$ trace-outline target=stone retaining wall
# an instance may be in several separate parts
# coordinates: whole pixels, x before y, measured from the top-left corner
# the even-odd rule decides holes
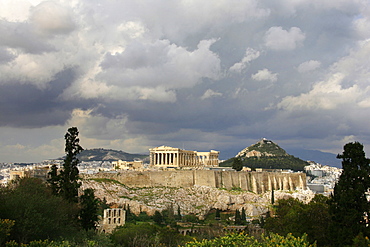
[[[276,190],[286,190],[293,191],[299,189],[306,189],[306,175],[303,173],[291,173],[269,172],[223,171],[201,170],[180,170],[178,171],[126,171],[117,173],[105,172],[101,172],[93,175],[81,174],[81,177],[86,179],[93,178],[103,178],[116,180],[129,187],[159,187],[163,186],[168,187],[181,187],[204,186],[229,189],[236,188],[240,188],[247,191],[251,191],[257,193],[264,193],[265,191]]]

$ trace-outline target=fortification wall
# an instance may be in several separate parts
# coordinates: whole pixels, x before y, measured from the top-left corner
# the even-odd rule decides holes
[[[210,187],[232,189],[233,188],[239,188],[257,193],[262,193],[266,191],[277,190],[288,190],[292,191],[298,189],[306,189],[306,175],[303,173],[289,173],[267,172],[223,171],[201,170],[180,170],[178,171],[127,171],[119,173],[112,173],[102,172],[91,175],[82,174],[82,177],[87,179],[92,178],[103,178],[116,180],[129,187],[160,187],[158,186],[175,187],[208,186]]]

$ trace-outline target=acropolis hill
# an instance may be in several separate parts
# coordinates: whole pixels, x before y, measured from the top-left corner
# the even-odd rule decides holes
[[[278,190],[287,190],[292,191],[306,188],[306,177],[304,173],[263,172],[241,171],[225,171],[218,169],[218,158],[219,152],[214,150],[207,152],[190,151],[166,146],[161,146],[150,149],[150,168],[155,169],[162,169],[160,170],[150,170],[144,171],[126,170],[125,172],[111,173],[99,173],[89,176],[91,178],[96,178],[113,179],[129,187],[171,187],[178,188],[183,187],[204,186],[229,189],[235,188],[239,188],[246,191],[251,191],[255,193],[263,193],[267,191]],[[173,169],[169,172],[167,169]],[[262,143],[266,142],[263,139]]]

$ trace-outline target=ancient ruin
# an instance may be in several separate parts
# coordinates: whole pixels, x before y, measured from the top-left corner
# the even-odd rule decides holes
[[[150,153],[150,164],[152,167],[171,168],[180,168],[184,169],[188,168],[192,168],[213,167],[218,166],[219,160],[218,161],[219,151],[212,150],[209,152],[202,152],[185,150],[177,148],[166,146],[161,146],[155,148],[149,149]]]
[[[125,218],[126,212],[124,209],[120,208],[111,208],[109,209],[104,209],[103,218],[98,227],[99,231],[107,233],[111,233],[117,226],[120,226],[125,224],[126,216]]]

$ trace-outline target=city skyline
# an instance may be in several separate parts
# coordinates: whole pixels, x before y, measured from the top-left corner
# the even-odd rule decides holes
[[[364,145],[366,153],[370,153],[370,131],[369,126],[370,96],[370,3],[364,0],[320,1],[259,1],[253,0],[231,1],[111,1],[102,3],[83,0],[67,1],[5,0],[0,2],[0,102],[0,162],[36,162],[64,155],[64,135],[69,127],[76,126],[80,132],[80,145],[86,149],[101,148],[120,150],[130,153],[147,153],[150,148],[164,145],[194,150],[217,150],[224,152],[243,149],[264,137],[270,139],[287,149],[306,149],[341,154],[344,144],[356,140]]]

